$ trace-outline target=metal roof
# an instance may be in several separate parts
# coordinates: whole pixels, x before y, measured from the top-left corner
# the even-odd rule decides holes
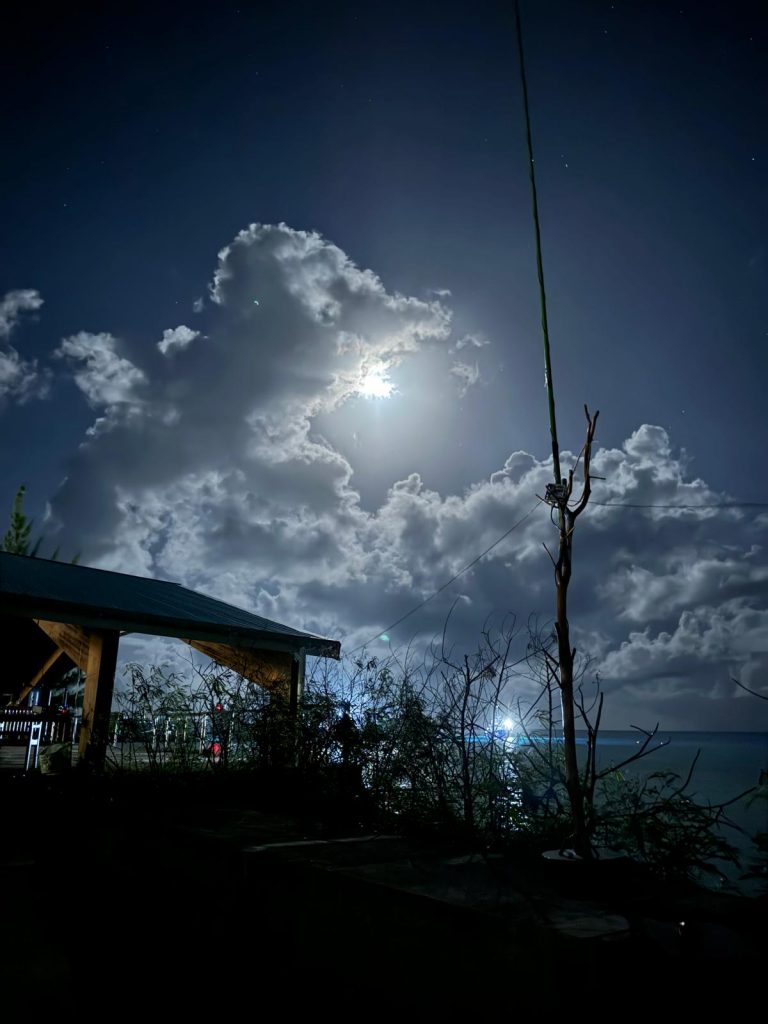
[[[0,552],[0,613],[76,624],[91,628],[101,628],[218,642],[237,647],[290,651],[335,658],[340,656],[340,642],[291,628],[170,582],[43,559]]]

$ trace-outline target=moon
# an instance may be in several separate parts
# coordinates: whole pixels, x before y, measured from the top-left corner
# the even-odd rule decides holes
[[[357,393],[363,397],[372,398],[386,398],[390,397],[394,390],[394,386],[385,369],[375,368],[366,372],[359,383],[357,389]]]

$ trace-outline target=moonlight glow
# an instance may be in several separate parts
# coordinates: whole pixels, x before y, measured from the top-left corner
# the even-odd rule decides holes
[[[368,371],[361,380],[358,386],[358,394],[368,398],[389,398],[394,390],[394,386],[389,377],[386,371],[380,368],[375,368]]]

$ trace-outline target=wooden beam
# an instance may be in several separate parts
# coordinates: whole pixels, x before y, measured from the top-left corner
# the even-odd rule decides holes
[[[24,686],[19,695],[13,703],[19,705],[24,701],[29,694],[44,678],[48,673],[65,654],[65,651],[59,647],[51,654],[44,664],[35,674],[29,682]]]
[[[87,671],[90,632],[80,626],[39,619],[35,619],[36,624],[59,647],[67,654],[77,667],[83,671]]]
[[[218,643],[184,639],[185,643],[204,654],[215,662],[228,668],[252,682],[269,690],[283,691],[285,696],[289,696],[292,677],[294,658],[290,653],[264,650],[251,650]]]
[[[119,639],[119,630],[94,630],[90,633],[79,747],[81,759],[93,768],[102,769],[105,760]]]

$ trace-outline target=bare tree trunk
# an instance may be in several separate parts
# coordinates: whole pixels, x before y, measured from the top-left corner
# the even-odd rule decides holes
[[[570,539],[568,527],[569,512],[561,512],[560,553],[558,564],[567,565],[567,571],[556,571],[556,628],[558,644],[559,682],[561,691],[566,784],[570,802],[575,836],[575,846],[578,853],[585,858],[591,858],[591,848],[585,822],[583,797],[576,752],[575,709],[573,672],[575,651],[571,648],[567,610],[567,595],[570,576]]]
[[[584,485],[582,494],[575,508],[570,508],[568,504],[573,491],[573,469],[566,480],[560,480],[563,490],[555,491],[559,517],[559,547],[557,560],[553,559],[556,587],[556,629],[558,644],[558,680],[561,692],[566,779],[566,786],[571,806],[576,852],[585,859],[592,859],[592,850],[585,818],[584,798],[576,754],[576,703],[574,697],[574,669],[575,649],[571,647],[567,609],[567,595],[572,572],[572,540],[576,519],[586,507],[591,491],[590,466],[592,444],[599,412],[592,417],[585,405],[588,428],[584,450]]]

